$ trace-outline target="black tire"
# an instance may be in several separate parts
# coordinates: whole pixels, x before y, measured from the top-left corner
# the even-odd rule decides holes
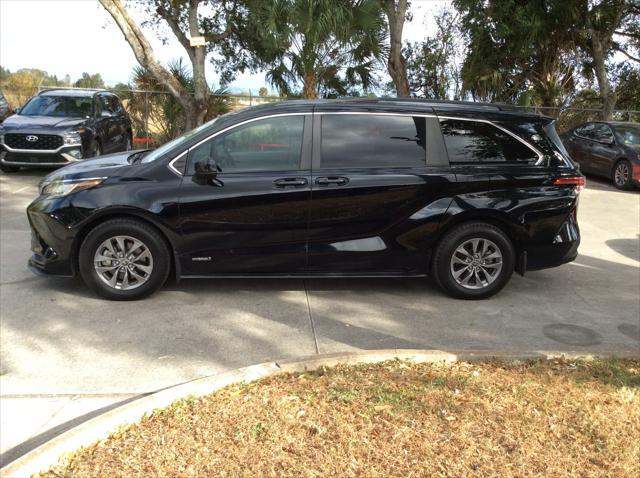
[[[0,164],[0,171],[7,174],[14,173],[18,172],[20,168],[19,166],[12,166],[8,165]]]
[[[468,222],[460,225],[445,234],[434,251],[431,267],[431,274],[438,286],[452,297],[463,299],[484,299],[497,293],[507,284],[513,272],[515,263],[515,250],[511,241],[505,233],[497,227],[483,222]],[[457,249],[467,242],[475,239],[486,240],[491,242],[483,242],[479,244],[492,244],[490,251],[496,246],[502,257],[502,267],[498,270],[487,265],[487,270],[495,271],[495,277],[492,282],[484,286],[480,283],[470,284],[466,287],[460,284],[453,276],[452,265],[453,256]],[[488,282],[489,276],[480,271],[478,276]],[[455,265],[459,271],[466,266]],[[478,284],[480,288],[468,288]],[[487,259],[487,261],[497,261],[497,259]],[[466,277],[467,273],[464,273],[462,277]],[[470,263],[468,267],[473,267]]]
[[[160,288],[166,282],[170,269],[170,255],[165,240],[155,228],[147,224],[133,219],[122,218],[109,220],[99,225],[89,232],[81,245],[78,258],[80,274],[88,287],[102,297],[111,300],[136,300],[148,296]],[[94,256],[104,242],[116,236],[127,236],[143,243],[151,254],[152,267],[144,282],[134,288],[127,290],[123,290],[112,287],[103,280],[94,267]],[[128,273],[123,266],[124,273]]]
[[[89,154],[90,154],[89,158],[94,158],[102,155],[102,149],[100,144],[99,141],[94,139],[91,143],[90,148]]]
[[[625,159],[622,159],[617,162],[613,169],[612,174],[612,180],[615,187],[622,190],[628,190],[632,188],[632,167],[629,161]]]

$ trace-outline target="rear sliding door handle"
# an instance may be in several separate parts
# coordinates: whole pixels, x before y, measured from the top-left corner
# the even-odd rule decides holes
[[[307,179],[303,178],[290,177],[288,178],[283,178],[275,180],[273,184],[278,188],[293,187],[302,187],[307,185],[308,183]]]
[[[315,183],[322,186],[334,185],[341,186],[348,184],[349,179],[345,177],[340,177],[332,176],[330,177],[320,177],[316,178]]]

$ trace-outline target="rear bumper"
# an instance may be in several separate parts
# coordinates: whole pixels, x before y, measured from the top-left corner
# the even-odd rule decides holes
[[[563,225],[551,244],[545,245],[539,245],[527,247],[526,252],[527,261],[526,270],[538,270],[548,268],[556,267],[574,260],[578,254],[578,248],[580,244],[580,234],[578,226],[572,216]]]

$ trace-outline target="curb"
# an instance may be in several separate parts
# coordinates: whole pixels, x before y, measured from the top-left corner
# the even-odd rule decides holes
[[[63,433],[34,449],[0,469],[0,477],[25,477],[44,471],[58,463],[60,458],[94,442],[104,439],[120,427],[138,422],[142,417],[156,409],[166,407],[178,400],[187,396],[205,396],[232,384],[242,382],[251,382],[266,377],[284,373],[303,372],[317,369],[323,366],[331,367],[340,364],[351,365],[376,363],[394,359],[409,360],[417,363],[434,362],[479,361],[487,360],[520,361],[539,359],[548,360],[561,357],[569,359],[590,358],[595,356],[583,354],[578,355],[549,352],[536,352],[520,354],[504,353],[472,352],[453,353],[437,350],[415,350],[385,349],[385,350],[317,355],[300,359],[266,362],[195,380],[160,391],[128,403],[89,420]]]

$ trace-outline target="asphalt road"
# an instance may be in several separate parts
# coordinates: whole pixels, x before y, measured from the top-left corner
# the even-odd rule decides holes
[[[640,353],[640,192],[619,192],[602,180],[590,178],[581,198],[579,217],[583,240],[577,261],[559,268],[514,276],[510,283],[497,297],[481,302],[465,302],[447,298],[426,279],[220,280],[189,280],[167,287],[147,300],[132,303],[103,301],[92,295],[79,280],[45,278],[32,275],[26,268],[30,239],[24,207],[35,197],[37,183],[45,170],[0,176],[0,448],[3,464],[71,423],[81,415],[140,394],[240,366],[275,359],[349,350],[392,348],[501,351],[559,351],[583,353]]]

